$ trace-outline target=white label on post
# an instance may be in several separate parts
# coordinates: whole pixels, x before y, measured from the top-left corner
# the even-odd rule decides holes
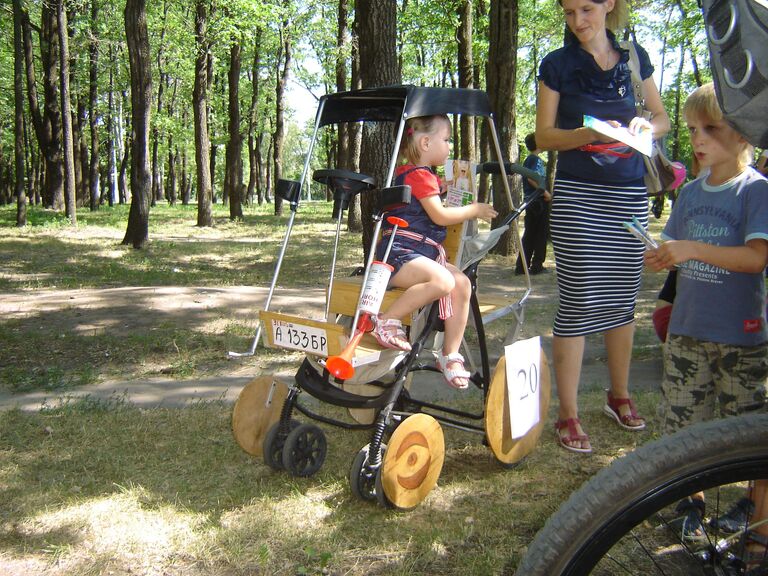
[[[525,340],[519,341],[505,347],[506,373],[506,380],[510,414],[511,438],[517,439],[522,437],[539,422],[540,418],[539,402],[540,398],[540,367],[541,349],[540,336]]]

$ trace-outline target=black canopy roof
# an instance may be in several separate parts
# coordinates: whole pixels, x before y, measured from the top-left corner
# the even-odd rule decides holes
[[[400,85],[341,92],[323,96],[320,101],[324,104],[319,122],[320,126],[344,122],[375,121],[398,121],[402,118],[440,114],[464,114],[478,116],[490,116],[491,110],[487,95],[484,91],[471,89],[423,87],[408,85]]]

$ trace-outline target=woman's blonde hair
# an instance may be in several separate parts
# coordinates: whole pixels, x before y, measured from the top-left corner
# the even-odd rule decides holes
[[[450,128],[451,124],[448,115],[435,115],[431,116],[414,117],[407,120],[405,126],[399,152],[400,158],[411,164],[417,164],[421,155],[418,145],[418,138],[424,135],[432,135],[436,133],[445,122]]]
[[[720,122],[723,118],[723,114],[719,104],[713,83],[709,82],[695,89],[688,97],[685,102],[683,109],[683,114],[686,119],[693,118],[703,119],[710,122]],[[743,168],[752,163],[753,155],[753,147],[745,141],[742,150],[739,151],[738,158],[739,165]]]
[[[606,28],[617,34],[625,28],[628,20],[628,6],[626,0],[615,0],[614,7],[606,16]],[[590,0],[596,4],[603,4],[608,0]],[[558,1],[562,8],[562,0],[558,0]]]

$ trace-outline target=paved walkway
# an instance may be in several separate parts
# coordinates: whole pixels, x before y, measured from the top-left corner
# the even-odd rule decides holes
[[[143,408],[165,407],[170,408],[181,408],[200,401],[220,401],[232,403],[236,400],[242,388],[260,374],[247,374],[244,367],[240,374],[219,376],[186,381],[177,379],[155,378],[122,382],[106,382],[83,387],[58,394],[49,392],[37,392],[13,395],[0,392],[0,409],[17,408],[29,411],[39,410],[43,405],[52,406],[71,399],[86,397],[102,400],[121,399]],[[662,370],[661,358],[657,357],[651,360],[634,362],[631,367],[630,379],[633,389],[646,391],[657,389],[661,380]],[[600,390],[607,387],[608,372],[604,362],[586,355],[581,380],[581,390]],[[420,397],[445,398],[458,394],[467,394],[467,392],[455,392],[443,383],[439,374],[422,371],[415,380]],[[543,345],[547,356],[551,359],[550,339],[544,339]]]
[[[0,299],[0,314],[8,318],[35,318],[42,323],[54,323],[64,332],[76,333],[86,331],[90,334],[118,330],[149,329],[161,320],[191,327],[200,327],[222,316],[222,311],[252,318],[265,305],[268,288],[230,286],[223,287],[136,287],[71,290],[41,290],[5,295]],[[25,410],[37,410],[44,405],[54,405],[67,399],[88,396],[98,399],[120,398],[144,408],[162,407],[182,407],[198,401],[215,401],[234,402],[245,385],[260,374],[245,360],[233,359],[225,374],[191,380],[182,380],[159,377],[137,380],[104,382],[60,393],[36,392],[25,394],[10,394],[0,390],[0,409],[16,407]],[[588,343],[585,353],[581,384],[583,390],[599,390],[607,387],[608,375],[600,346]],[[300,305],[322,309],[324,299],[322,290],[290,289],[281,288],[274,296],[271,309],[291,313]],[[631,367],[630,381],[634,390],[657,389],[661,379],[661,359],[659,355],[649,360],[635,361]],[[415,378],[420,397],[443,398],[458,394],[444,384],[440,375],[424,371]],[[542,337],[542,344],[547,355],[551,359],[551,337]],[[490,291],[501,294],[504,287],[489,281]],[[243,352],[251,345],[251,339],[242,343]],[[539,293],[546,294],[547,286],[540,286]],[[494,366],[497,358],[490,358]]]

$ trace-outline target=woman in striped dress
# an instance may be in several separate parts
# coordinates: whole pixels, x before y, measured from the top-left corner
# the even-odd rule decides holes
[[[536,140],[542,149],[559,151],[551,212],[551,229],[557,273],[559,304],[553,331],[553,358],[559,398],[559,414],[555,429],[560,446],[575,452],[591,452],[591,444],[578,419],[577,395],[586,334],[603,333],[608,357],[610,387],[604,411],[625,429],[638,430],[646,426],[629,398],[628,383],[634,331],[634,311],[643,262],[643,245],[622,228],[624,222],[636,217],[645,224],[648,212],[642,156],[629,148],[582,125],[585,114],[634,131],[652,129],[655,139],[669,131],[669,120],[652,77],[653,68],[646,52],[637,45],[646,108],[654,114],[650,122],[636,116],[629,64],[629,52],[619,45],[613,33],[625,27],[627,9],[625,0],[560,0],[568,27],[565,46],[546,55],[540,67],[536,130]]]

